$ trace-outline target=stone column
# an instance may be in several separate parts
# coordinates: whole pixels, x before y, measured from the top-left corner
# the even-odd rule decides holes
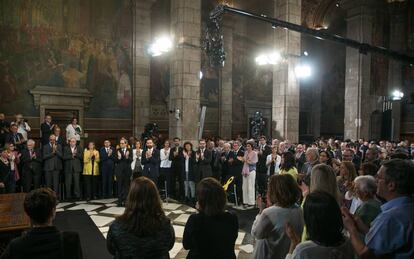
[[[169,115],[169,138],[179,137],[184,141],[189,141],[196,143],[198,139],[198,135],[200,111],[200,84],[199,73],[201,66],[201,52],[200,45],[201,27],[200,23],[201,17],[201,0],[171,0],[171,30],[174,41],[179,45],[172,54],[171,61],[170,100],[170,110],[180,109],[181,113],[178,121],[173,114]]]
[[[405,39],[406,33],[405,29],[406,17],[406,13],[405,9],[407,8],[406,2],[390,2],[388,6],[390,13],[390,36],[389,41],[390,45],[390,49],[397,51],[403,51],[405,48]],[[389,59],[388,87],[388,94],[391,94],[395,89],[402,90],[403,82],[402,78],[403,72],[403,66],[402,62],[394,59]],[[391,139],[394,140],[398,140],[400,137],[401,115],[401,101],[395,101],[392,105],[392,125],[393,129],[390,131],[392,132]]]
[[[298,142],[299,136],[299,83],[295,76],[295,68],[299,61],[299,57],[301,50],[301,38],[300,33],[279,28],[274,29],[274,48],[282,53],[287,54],[287,61],[274,66],[273,75],[273,88],[272,111],[272,138],[287,139],[292,142]],[[297,24],[301,24],[301,0],[274,0],[274,14],[275,18],[290,22]]]
[[[134,136],[139,137],[144,130],[145,125],[149,123],[150,105],[150,57],[147,53],[146,48],[151,40],[151,7],[154,1],[155,0],[140,0],[134,2],[133,33],[133,68],[134,72],[133,91],[133,132]]]
[[[358,49],[347,47],[346,52],[345,90],[344,125],[344,138],[355,140],[359,138],[369,139],[370,135],[370,120],[371,114],[376,108],[377,97],[370,95],[371,77],[371,56],[369,53],[366,55],[360,53]],[[347,38],[353,39],[364,43],[371,44],[372,40],[374,11],[377,3],[377,0],[368,0],[364,1],[356,0],[346,0],[343,5],[347,12]]]
[[[224,47],[226,55],[226,59],[224,67],[222,69],[220,77],[221,82],[220,85],[220,109],[219,132],[220,138],[231,139],[232,135],[232,81],[233,51],[233,41],[234,21],[232,17],[226,16],[223,20],[223,25],[222,30],[224,43]]]

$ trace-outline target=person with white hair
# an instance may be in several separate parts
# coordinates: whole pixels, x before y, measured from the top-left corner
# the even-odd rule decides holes
[[[312,169],[315,165],[319,164],[319,154],[318,149],[314,148],[308,148],[305,154],[306,159],[306,163],[303,165],[301,173],[298,175],[302,178],[307,175],[310,175],[312,171]]]
[[[22,164],[22,183],[24,192],[30,192],[32,185],[34,189],[40,188],[41,179],[42,173],[42,155],[39,148],[35,148],[35,141],[30,138],[27,142],[26,148],[22,152],[21,160]]]
[[[375,195],[377,190],[377,186],[376,181],[374,177],[370,175],[364,175],[362,176],[358,176],[354,181],[354,186],[355,194],[362,202],[360,206],[356,210],[354,215],[360,218],[365,225],[369,228],[371,223],[377,216],[381,211],[381,203],[375,199]]]

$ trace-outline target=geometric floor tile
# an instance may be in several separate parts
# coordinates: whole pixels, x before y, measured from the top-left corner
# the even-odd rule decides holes
[[[82,209],[86,211],[87,212],[95,210],[101,207],[102,207],[102,205],[86,204],[80,204],[73,207],[67,209],[70,210],[82,210]]]
[[[108,225],[110,222],[114,221],[114,218],[112,217],[100,216],[96,215],[92,215],[90,216],[93,221],[98,228],[101,227]]]

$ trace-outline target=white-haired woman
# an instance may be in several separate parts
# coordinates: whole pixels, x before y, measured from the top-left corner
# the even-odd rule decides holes
[[[355,194],[362,202],[360,206],[356,210],[354,215],[360,218],[366,227],[369,228],[371,223],[377,216],[381,211],[381,203],[377,200],[375,198],[377,187],[376,181],[374,177],[370,175],[365,175],[359,176],[354,180],[354,186]]]

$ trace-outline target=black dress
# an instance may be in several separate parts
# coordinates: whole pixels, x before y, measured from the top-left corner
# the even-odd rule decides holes
[[[213,217],[207,216],[203,212],[191,215],[188,220],[185,227],[183,239],[183,245],[185,249],[190,250],[187,257],[189,259],[212,259],[210,258],[219,259],[235,259],[236,257],[234,250],[235,242],[238,235],[238,217],[228,212]]]

